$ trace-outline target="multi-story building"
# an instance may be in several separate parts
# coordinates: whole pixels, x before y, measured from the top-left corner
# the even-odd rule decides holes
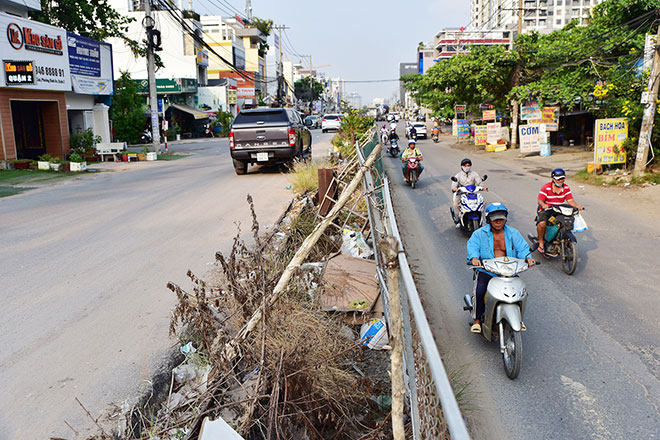
[[[455,28],[445,28],[436,35],[434,41],[436,61],[447,59],[458,53],[462,53],[469,52],[471,46],[477,45],[482,46],[503,45],[510,49],[513,42],[512,31],[504,30],[490,30]]]
[[[239,84],[239,98],[246,99],[256,99],[258,95],[264,99],[267,95],[267,87],[266,64],[262,47],[266,42],[266,37],[256,27],[250,27],[239,17],[203,16],[201,20],[205,42],[224,59],[231,62],[234,66],[229,65],[219,57],[212,52],[209,55],[209,68],[208,73],[211,78],[237,78],[241,83],[241,78],[250,77],[243,84]],[[246,74],[236,73],[236,68]]]
[[[542,33],[548,33],[561,28],[573,19],[577,19],[581,25],[585,24],[591,13],[592,8],[604,0],[471,0],[471,15],[470,28],[481,29],[503,29],[516,30],[518,25],[518,15],[519,1],[522,1],[523,15],[523,21],[522,25],[523,31],[535,30]]]
[[[342,77],[338,77],[336,78],[330,78],[328,81],[328,105],[332,111],[339,111],[341,108],[341,101],[346,99],[345,83]]]
[[[346,95],[346,100],[350,106],[356,109],[360,109],[362,106],[362,98],[360,94],[356,92],[351,92]]]

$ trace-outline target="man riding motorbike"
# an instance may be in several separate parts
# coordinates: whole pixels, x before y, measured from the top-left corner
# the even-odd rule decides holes
[[[557,205],[566,203],[581,210],[585,208],[574,201],[570,188],[564,183],[566,177],[564,169],[556,168],[551,173],[551,182],[544,184],[540,190],[538,197],[537,218],[538,250],[541,254],[545,252],[545,237],[547,221],[553,213],[547,209],[553,205]]]
[[[483,190],[488,190],[482,184],[482,180],[478,173],[471,170],[472,163],[468,157],[461,160],[461,171],[455,175],[456,181],[453,181],[451,189],[453,193],[453,211],[456,224],[456,228],[460,228],[460,220],[458,218],[460,198],[457,193],[459,187],[464,187],[468,185],[473,185],[477,186],[482,185]]]
[[[421,151],[417,148],[415,140],[410,139],[408,143],[408,148],[406,148],[401,157],[402,165],[402,170],[404,178],[406,177],[407,168],[408,166],[407,162],[409,157],[414,157],[418,158],[419,164],[419,170],[417,176],[420,176],[424,168],[421,163],[423,159]]]
[[[417,131],[413,124],[412,126],[411,124],[409,131],[409,138],[416,141],[417,139]]]
[[[435,122],[432,131],[432,136],[434,139],[438,137],[440,132],[437,122]]]
[[[507,225],[508,210],[505,205],[498,202],[489,204],[485,211],[487,224],[474,232],[467,243],[467,261],[474,266],[479,267],[475,287],[474,295],[476,302],[475,312],[473,316],[474,322],[470,329],[472,333],[481,333],[481,323],[485,309],[485,295],[489,281],[495,274],[485,271],[482,267],[481,260],[507,256],[516,258],[525,259],[531,268],[537,263],[531,257],[531,252],[529,246],[518,230]],[[525,330],[524,323],[522,329]]]

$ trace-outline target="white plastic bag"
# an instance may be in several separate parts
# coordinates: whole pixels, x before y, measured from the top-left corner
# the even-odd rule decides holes
[[[387,328],[383,319],[373,319],[370,321],[362,325],[360,332],[360,339],[364,341],[363,345],[364,345],[371,349],[380,350],[388,343],[388,339]]]
[[[360,232],[351,230],[347,228],[343,230],[343,242],[341,248],[342,254],[359,258],[367,259],[373,255],[373,252],[364,239],[363,235]]]
[[[587,231],[588,227],[585,220],[584,219],[580,213],[575,216],[573,229],[573,233]]]

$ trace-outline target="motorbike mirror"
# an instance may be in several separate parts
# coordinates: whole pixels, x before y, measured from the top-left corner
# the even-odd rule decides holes
[[[485,174],[482,179],[482,181],[483,181],[487,180],[488,176]]]
[[[454,176],[452,176],[451,179],[453,182],[458,182],[458,179]]]

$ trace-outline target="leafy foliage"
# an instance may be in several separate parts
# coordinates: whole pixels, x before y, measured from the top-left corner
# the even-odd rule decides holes
[[[294,83],[294,92],[297,99],[308,101],[312,101],[316,100],[320,97],[323,92],[324,88],[322,83],[311,76],[307,76],[299,80]]]
[[[272,31],[274,23],[272,19],[264,19],[253,17],[252,22],[248,24],[248,26],[257,28],[264,36],[268,37]],[[259,55],[263,57],[269,48],[268,44],[264,42],[259,42]]]
[[[137,93],[137,84],[131,78],[129,72],[121,72],[121,76],[115,83],[115,92],[109,114],[110,118],[113,122],[114,138],[120,141],[125,141],[129,143],[137,143],[141,132],[145,123],[145,107],[140,96]]]
[[[63,28],[68,31],[97,40],[102,41],[108,38],[115,37],[122,39],[135,55],[146,56],[146,47],[138,42],[128,37],[128,25],[136,19],[121,15],[105,0],[41,0],[41,11],[30,12],[31,19]]]
[[[98,142],[99,144],[102,140],[100,136],[95,136],[91,129],[87,129],[87,130],[77,133],[72,134],[70,137],[70,148],[73,150],[82,150],[82,151],[91,149],[95,147]]]

